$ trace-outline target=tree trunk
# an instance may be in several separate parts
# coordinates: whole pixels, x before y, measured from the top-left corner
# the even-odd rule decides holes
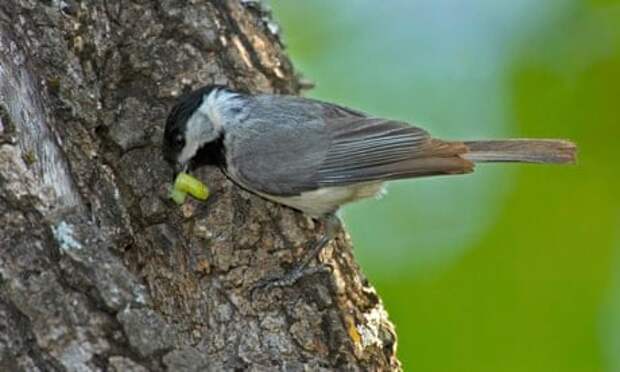
[[[228,181],[217,168],[204,167],[195,173],[211,187],[212,197],[205,203],[191,200],[180,208],[167,200],[167,187],[173,174],[159,153],[165,117],[179,94],[212,82],[255,91],[298,93],[299,83],[279,41],[275,26],[260,4],[252,1],[102,0],[4,0],[0,2],[0,370],[82,371],[311,370],[389,370],[401,368],[395,356],[396,338],[380,300],[354,262],[349,239],[342,232],[320,258],[333,269],[303,278],[291,288],[271,289],[252,296],[250,290],[260,279],[283,273],[302,257],[309,244],[322,233],[322,226],[296,212],[247,193]]]

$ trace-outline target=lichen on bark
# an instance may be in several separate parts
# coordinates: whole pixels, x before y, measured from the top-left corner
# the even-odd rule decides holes
[[[395,355],[395,335],[379,298],[354,262],[350,240],[343,231],[320,257],[333,270],[305,277],[291,288],[273,289],[252,297],[250,289],[262,278],[286,272],[305,252],[308,243],[320,235],[323,227],[300,214],[241,190],[214,168],[204,167],[195,173],[209,184],[213,196],[205,203],[191,201],[179,209],[165,197],[171,172],[159,154],[164,118],[179,94],[211,82],[254,91],[299,94],[300,85],[267,12],[257,2],[191,1],[56,1],[14,0],[0,3],[0,245],[0,370],[138,371],[253,370],[390,370],[400,368]]]

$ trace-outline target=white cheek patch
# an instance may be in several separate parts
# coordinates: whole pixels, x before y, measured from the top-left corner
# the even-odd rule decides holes
[[[211,120],[215,131],[219,131],[222,126],[222,120],[221,113],[217,110],[219,97],[219,89],[214,89],[206,98],[201,106],[200,105],[199,112],[200,112]]]
[[[221,131],[226,110],[234,101],[236,94],[225,91],[214,89],[208,96],[204,97],[203,102],[187,122],[185,136],[185,145],[177,160],[180,163],[187,163],[190,159],[194,157],[202,145],[216,139]]]
[[[195,156],[200,146],[210,140],[210,139],[215,133],[208,120],[202,112],[198,111],[193,115],[191,116],[186,125],[185,140],[185,145],[178,158],[178,163],[185,163]]]
[[[186,136],[186,143],[183,149],[179,155],[177,161],[179,163],[184,164],[188,162],[189,162],[189,160],[195,156],[197,152],[199,147],[199,143],[197,141],[189,139]]]

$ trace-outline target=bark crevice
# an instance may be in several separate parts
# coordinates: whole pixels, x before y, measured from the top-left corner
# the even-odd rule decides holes
[[[279,288],[251,296],[251,290],[260,279],[284,272],[303,256],[309,243],[322,233],[322,226],[294,211],[268,202],[233,185],[217,168],[203,167],[195,173],[210,185],[212,196],[206,204],[192,200],[179,208],[168,200],[166,188],[172,173],[159,154],[165,116],[179,94],[208,83],[226,84],[243,90],[296,94],[301,88],[268,15],[254,2],[200,0],[195,2],[106,0],[102,2],[16,0],[0,3],[0,257],[0,333],[0,370],[119,371],[275,370],[387,370],[400,368],[395,355],[395,335],[380,300],[354,261],[349,238],[342,231],[319,258],[333,269],[303,278],[292,288]]]

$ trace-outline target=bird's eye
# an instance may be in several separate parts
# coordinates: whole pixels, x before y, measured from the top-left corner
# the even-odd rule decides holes
[[[180,147],[184,146],[185,142],[185,141],[182,135],[176,135],[174,139],[174,144],[176,147]]]

